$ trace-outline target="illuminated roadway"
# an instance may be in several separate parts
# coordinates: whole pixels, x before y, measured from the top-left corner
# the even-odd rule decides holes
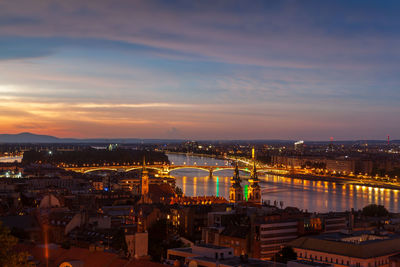
[[[223,170],[232,170],[236,167],[232,166],[221,166],[199,165],[172,165],[174,164],[168,165],[157,164],[153,165],[146,165],[146,168],[151,169],[157,170],[161,174],[169,174],[172,170],[187,169],[197,169],[207,171],[211,175],[215,172]],[[134,170],[141,169],[144,167],[140,165],[113,165],[111,166],[85,166],[63,167],[65,170],[83,173],[87,173],[95,171],[107,171],[128,172]],[[274,170],[276,171],[279,169],[268,167],[257,167],[257,172],[262,172]],[[250,172],[252,168],[246,167],[239,167],[239,170],[246,172]],[[279,171],[284,171],[283,169]]]
[[[211,176],[216,172],[224,170],[233,170],[235,166],[222,166],[200,165],[192,164],[194,165],[155,164],[149,165],[145,168],[157,170],[160,175],[169,175],[173,170],[188,169],[196,169],[206,171]],[[332,176],[328,174],[308,174],[312,176],[311,180],[323,180],[327,179],[332,180],[346,180],[353,183],[382,187],[380,186],[388,187],[399,188],[399,182],[394,182],[382,181],[368,177],[362,177],[362,178],[355,176],[350,177],[336,176]],[[139,163],[136,165],[127,165],[87,166],[57,166],[67,170],[82,173],[88,173],[96,171],[104,171],[127,172],[144,168]],[[283,168],[271,167],[264,165],[257,166],[257,172],[270,172],[274,174],[289,175],[301,175],[299,176],[292,176],[293,178],[304,179],[311,179],[301,170],[290,170]],[[238,169],[245,172],[251,172],[251,167],[243,167],[243,166]],[[240,162],[250,165],[250,161],[240,160]]]

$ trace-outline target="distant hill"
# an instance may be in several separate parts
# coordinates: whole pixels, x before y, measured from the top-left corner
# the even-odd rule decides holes
[[[39,135],[26,132],[22,133],[16,134],[0,134],[0,143],[59,143],[61,139],[58,138],[53,136],[45,135]]]
[[[48,135],[41,135],[25,132],[24,133],[14,134],[0,134],[0,144],[3,143],[46,143],[50,144],[63,143],[80,143],[107,144],[111,143],[126,144],[149,143],[181,142],[184,140],[175,139],[177,140],[165,139],[149,139],[127,138],[105,138],[87,139],[65,138],[60,138]]]
[[[181,139],[150,139],[128,138],[94,138],[90,139],[64,138],[60,138],[48,135],[40,135],[27,132],[16,134],[0,134],[0,144],[3,143],[30,143],[34,144],[36,143],[59,144],[63,143],[99,144],[108,144],[112,143],[123,144],[137,144],[141,143],[145,144],[156,143],[179,143],[187,140]],[[201,140],[205,142],[216,143],[241,143],[245,144],[250,143],[291,144],[295,141],[292,140],[281,140],[277,139],[273,140],[262,140]],[[363,143],[376,144],[384,144],[388,141],[382,140],[349,140],[347,141],[334,141],[333,144],[359,144]],[[313,141],[309,140],[304,142],[308,144],[328,144],[328,141]],[[399,144],[400,140],[392,140],[391,143]]]

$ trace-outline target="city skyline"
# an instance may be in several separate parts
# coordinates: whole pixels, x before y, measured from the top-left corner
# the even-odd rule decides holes
[[[268,2],[254,1],[251,6],[242,1],[206,1],[198,2],[176,1],[166,3],[161,1],[67,1],[33,1],[0,2],[0,115],[1,133],[30,132],[64,137],[87,138],[163,138],[186,139],[281,139],[329,140],[331,136],[336,140],[371,139],[400,139],[400,128],[398,124],[400,75],[398,75],[400,50],[400,21],[397,15],[400,5],[394,1],[387,1],[383,4],[372,1],[332,1],[321,3],[317,1],[298,2],[290,1]]]

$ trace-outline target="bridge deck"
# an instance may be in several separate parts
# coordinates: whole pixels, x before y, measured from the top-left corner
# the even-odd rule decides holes
[[[185,169],[197,169],[206,171],[210,172],[214,172],[224,170],[232,170],[236,167],[232,166],[220,166],[198,165],[146,165],[146,168],[150,169],[154,169],[159,171],[168,173],[174,170]],[[144,168],[139,165],[132,165],[128,166],[124,165],[114,165],[112,166],[91,166],[73,167],[69,167],[63,168],[66,170],[84,173],[95,171],[103,171],[107,170],[112,171],[123,171],[127,172],[129,171]],[[276,170],[276,168],[268,167],[258,167],[256,172],[262,172],[270,170]],[[251,169],[247,167],[239,167],[239,170],[247,172],[251,172]]]

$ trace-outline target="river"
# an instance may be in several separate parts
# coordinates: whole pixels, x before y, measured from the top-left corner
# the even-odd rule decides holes
[[[10,156],[12,157],[6,156],[8,157],[0,157],[0,163],[11,163],[16,162],[14,161],[21,162],[22,160],[22,156]]]
[[[393,212],[400,212],[399,207],[399,190],[379,188],[335,182],[305,180],[266,174],[259,174],[260,184],[262,191],[262,199],[271,203],[282,201],[284,207],[290,206],[314,212],[344,211],[352,209],[361,209],[365,206],[372,203],[383,205],[389,210]],[[201,170],[191,169],[174,170],[170,174],[176,178],[176,185],[182,188],[185,195],[192,196],[213,195],[222,196],[228,199],[229,195],[230,178],[233,174],[233,170],[223,170],[215,173],[213,177],[209,178],[209,173]],[[176,154],[168,154],[169,160],[177,165],[181,165],[185,164],[190,165],[195,163],[198,165],[229,165],[228,161],[219,159],[204,157],[192,156]],[[248,181],[243,181],[242,185],[245,189],[248,185]],[[240,172],[242,177],[248,177],[249,173]]]

